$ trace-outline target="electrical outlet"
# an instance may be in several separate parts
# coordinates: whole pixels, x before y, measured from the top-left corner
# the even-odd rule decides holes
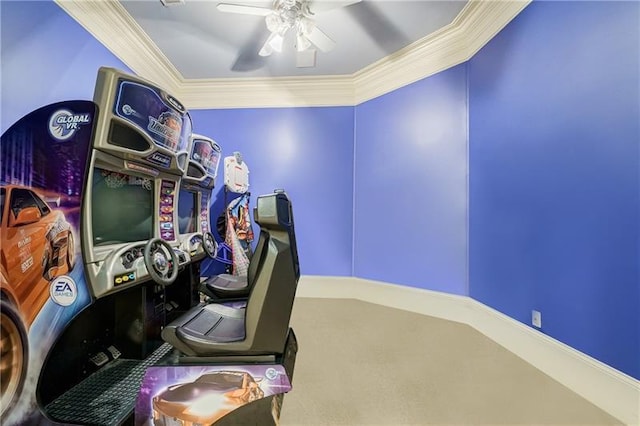
[[[542,326],[541,312],[534,310],[532,312],[532,325],[537,328],[541,328]]]

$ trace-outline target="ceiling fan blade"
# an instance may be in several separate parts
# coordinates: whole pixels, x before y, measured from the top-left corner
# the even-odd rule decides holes
[[[339,8],[346,7],[352,4],[358,3],[363,0],[311,0],[309,4],[309,8],[313,14],[316,14]]]
[[[364,29],[372,40],[385,52],[390,54],[408,45],[411,41],[406,35],[389,20],[375,3],[376,2],[364,1],[351,8],[347,9],[348,14]]]
[[[245,73],[258,70],[267,65],[267,58],[256,54],[263,45],[263,41],[267,38],[269,33],[263,22],[257,22],[252,31],[247,43],[240,48],[237,58],[231,68],[232,71]]]
[[[217,6],[217,9],[222,12],[252,15],[261,16],[266,16],[272,13],[273,11],[272,9],[268,8],[259,7],[243,5],[223,3],[219,3]]]
[[[336,43],[328,36],[316,26],[314,25],[312,30],[307,34],[305,34],[308,39],[323,52],[327,52],[332,50],[335,47]]]

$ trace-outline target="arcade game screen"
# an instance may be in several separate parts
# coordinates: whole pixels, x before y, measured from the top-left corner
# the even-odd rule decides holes
[[[94,245],[102,245],[140,241],[152,239],[153,234],[153,219],[154,215],[153,202],[154,184],[153,180],[97,168],[95,168],[93,174],[92,197],[92,225]]]
[[[179,232],[182,234],[193,233],[197,232],[197,215],[198,211],[197,200],[197,193],[181,189],[178,198],[178,212]]]

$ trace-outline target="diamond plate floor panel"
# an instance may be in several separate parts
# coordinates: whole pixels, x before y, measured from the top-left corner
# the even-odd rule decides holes
[[[49,417],[59,422],[87,425],[111,426],[120,424],[129,416],[134,409],[139,388],[147,368],[155,364],[173,348],[168,344],[164,344],[145,360],[117,359],[98,371],[65,393],[44,408]]]

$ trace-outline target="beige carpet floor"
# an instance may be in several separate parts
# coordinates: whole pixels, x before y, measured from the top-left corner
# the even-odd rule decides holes
[[[617,420],[467,325],[457,323],[354,300],[299,298],[295,302],[291,323],[298,337],[299,349],[294,373],[293,390],[285,396],[280,425],[424,425],[429,424],[454,425],[600,425],[621,424]]]

